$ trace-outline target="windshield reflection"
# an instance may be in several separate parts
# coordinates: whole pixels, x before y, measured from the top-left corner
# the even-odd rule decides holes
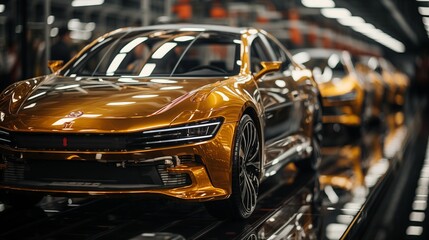
[[[82,52],[62,71],[63,75],[72,77],[81,76],[112,76],[135,77],[149,77],[164,76],[168,77],[181,76],[229,76],[238,75],[240,68],[240,49],[241,41],[238,34],[200,31],[194,32],[176,30],[172,31],[148,31],[144,32],[138,31],[114,34],[108,38],[102,38],[93,43],[89,48]]]

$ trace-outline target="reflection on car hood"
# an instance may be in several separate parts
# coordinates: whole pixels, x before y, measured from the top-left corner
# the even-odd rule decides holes
[[[21,122],[26,129],[42,129],[47,129],[48,126],[53,125],[52,121],[60,120],[65,118],[78,116],[80,118],[95,119],[139,119],[165,113],[181,102],[187,100],[187,109],[175,110],[175,114],[170,112],[171,117],[164,117],[165,121],[171,121],[171,118],[186,110],[195,109],[198,104],[193,102],[191,97],[198,93],[204,92],[215,87],[221,79],[208,78],[204,79],[144,79],[122,78],[98,78],[60,77],[52,76],[22,82],[2,96],[2,109],[8,101],[8,107],[12,113],[15,123]]]
[[[354,76],[348,75],[347,75],[340,78],[336,78],[332,80],[319,85],[320,93],[321,91],[322,96],[335,96],[345,94],[350,92],[353,91],[358,83]]]

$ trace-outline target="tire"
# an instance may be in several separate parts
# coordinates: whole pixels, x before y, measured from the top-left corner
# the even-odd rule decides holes
[[[43,194],[37,193],[20,192],[5,190],[0,192],[0,201],[8,205],[15,207],[26,208],[35,206],[35,205],[41,201],[44,196]]]
[[[322,139],[323,139],[322,132],[323,125],[322,120],[322,109],[319,98],[315,105],[315,109],[313,117],[313,127],[311,141],[312,152],[309,158],[301,159],[295,162],[296,167],[301,171],[308,172],[313,172],[317,171],[320,164],[321,158],[321,152],[320,147]]]
[[[246,219],[252,214],[256,206],[260,182],[261,164],[261,138],[255,123],[249,115],[245,114],[241,119],[237,127],[234,140],[232,160],[232,194],[228,199],[216,201],[206,202],[205,206],[210,214],[218,218],[224,219],[228,218],[239,219]]]

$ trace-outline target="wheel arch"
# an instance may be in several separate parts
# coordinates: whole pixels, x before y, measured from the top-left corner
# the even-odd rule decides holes
[[[244,109],[242,114],[240,118],[246,114],[250,116],[253,121],[255,122],[256,126],[258,126],[257,130],[260,137],[260,147],[261,145],[260,156],[261,164],[260,169],[260,173],[259,180],[263,179],[264,174],[264,168],[265,162],[266,162],[264,153],[263,153],[265,148],[264,133],[263,128],[264,130],[264,124],[262,120],[259,116],[256,109],[250,105],[247,105]]]

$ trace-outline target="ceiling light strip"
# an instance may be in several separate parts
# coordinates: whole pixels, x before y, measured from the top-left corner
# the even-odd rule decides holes
[[[324,7],[320,7],[322,15],[328,18],[335,18],[340,24],[345,26],[350,27],[354,30],[366,36],[387,47],[396,52],[401,53],[405,52],[405,45],[401,42],[380,30],[375,27],[372,24],[366,23],[364,19],[358,16],[352,16],[351,12],[348,9],[344,8]],[[301,0],[302,4],[307,7],[315,7],[323,5],[319,2],[306,0]],[[429,19],[423,19],[423,21],[429,25]]]

